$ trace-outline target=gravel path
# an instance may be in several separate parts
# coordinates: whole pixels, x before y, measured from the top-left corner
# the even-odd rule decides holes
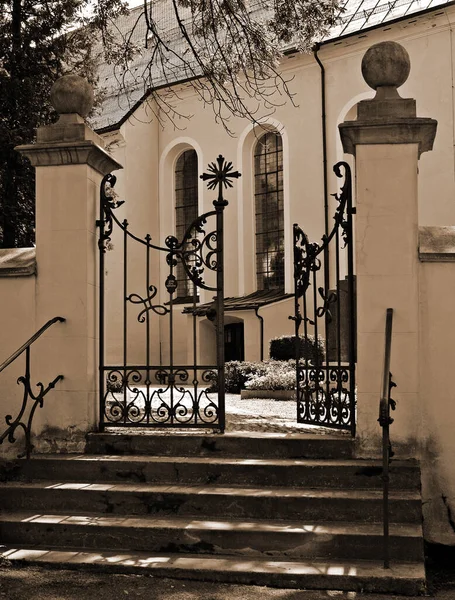
[[[301,424],[297,424],[297,415],[296,400],[287,401],[270,399],[242,399],[240,395],[226,394],[226,431],[259,431],[275,433],[303,433],[332,434],[340,431],[321,427]]]

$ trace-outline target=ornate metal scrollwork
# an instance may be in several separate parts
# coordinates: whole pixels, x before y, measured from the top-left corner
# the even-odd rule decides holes
[[[348,350],[344,351],[342,340],[340,274],[346,267],[349,286],[347,297],[349,302],[347,314],[354,319],[352,239],[352,216],[351,175],[349,165],[343,161],[335,165],[334,170],[337,177],[344,178],[340,191],[333,195],[337,202],[332,228],[322,238],[320,243],[311,243],[305,232],[295,223],[293,233],[295,311],[291,318],[295,323],[295,333],[297,337],[301,335],[301,329],[304,324],[304,334],[319,339],[322,334],[326,355],[317,358],[313,365],[311,359],[301,357],[296,351],[298,422],[320,425],[355,431],[355,369],[353,328],[349,326]],[[329,251],[332,240],[336,249],[333,260],[329,261]],[[336,278],[336,291],[329,289],[334,274]],[[340,254],[346,248],[346,261],[341,265]],[[332,262],[332,279],[329,270]]]
[[[25,351],[25,371],[24,375],[18,378],[17,383],[23,386],[22,406],[14,420],[12,415],[6,415],[5,420],[8,427],[0,437],[0,445],[6,439],[11,443],[16,442],[16,432],[19,428],[24,432],[25,440],[25,448],[24,453],[18,455],[18,459],[25,457],[29,459],[34,447],[31,441],[33,420],[37,408],[43,408],[45,396],[54,388],[58,382],[64,379],[63,375],[57,375],[46,387],[41,381],[36,384],[37,392],[33,392],[31,381],[30,349],[32,344],[41,336],[43,332],[56,322],[65,322],[64,317],[55,317],[47,322],[37,333],[6,361],[0,367],[1,372],[13,362]],[[24,416],[29,408],[28,417]]]
[[[340,227],[341,233],[345,248],[351,241],[352,235],[347,217],[348,211],[351,215],[355,213],[355,211],[352,207],[347,205],[350,198],[352,186],[352,177],[349,165],[343,161],[339,161],[334,167],[334,172],[337,177],[341,178],[344,176],[344,181],[339,193],[332,194],[338,203],[334,217],[335,222],[334,229]],[[344,174],[341,170],[342,166],[344,170]]]
[[[299,393],[298,402],[299,421],[339,428],[348,427],[353,419],[349,385],[349,371],[346,367],[324,366],[320,368],[298,366]]]
[[[223,213],[227,202],[223,197],[223,190],[231,187],[240,174],[220,154],[215,162],[209,164],[208,171],[201,176],[211,190],[218,189],[218,196],[213,202],[213,209],[198,217],[192,222],[180,239],[174,235],[168,235],[162,247],[154,244],[150,235],[140,238],[130,232],[127,220],[121,222],[114,211],[124,203],[117,200],[113,188],[117,179],[111,174],[102,180],[100,216],[97,223],[100,228],[99,244],[100,256],[100,391],[100,430],[106,426],[135,425],[146,426],[205,427],[224,430],[224,360],[221,353],[217,353],[216,365],[200,367],[196,364],[176,367],[173,354],[173,335],[176,319],[176,304],[191,299],[186,294],[176,297],[183,271],[193,285],[193,303],[197,297],[197,287],[216,292],[214,306],[206,317],[217,321],[216,333],[218,348],[224,343],[222,322],[224,301],[223,258]],[[112,297],[112,288],[107,294],[104,282],[106,258],[114,228],[122,232],[115,240],[123,244],[123,278],[120,284],[123,306],[112,313],[121,314],[123,322],[122,354],[123,362],[120,366],[106,365],[104,342],[106,331],[104,309],[107,299]],[[137,321],[147,324],[143,329],[145,338],[143,366],[129,366],[128,358],[132,354],[128,333],[131,304],[138,307]],[[163,356],[169,351],[168,365],[152,365],[153,357],[158,353],[152,342],[150,335],[155,329],[149,318],[169,315],[169,345],[164,344]],[[164,286],[170,297],[169,302],[159,299],[158,287],[149,282],[160,261],[150,251],[157,250],[166,261],[167,271],[164,276]],[[145,291],[130,287],[143,267],[145,272]],[[134,242],[133,258],[137,261],[133,277],[129,277],[130,242]],[[196,313],[193,313],[193,333],[197,336]],[[140,243],[144,254],[136,251]],[[161,346],[159,350],[160,362],[162,357]],[[196,338],[192,347],[197,348]],[[217,280],[213,287],[211,280]]]
[[[328,322],[332,322],[333,316],[329,306],[336,303],[338,299],[336,292],[330,292],[326,294],[323,287],[319,287],[318,292],[321,297],[323,301],[323,306],[317,307],[316,312],[318,319],[324,316],[328,316],[327,317]]]
[[[107,373],[107,390],[105,396],[105,419],[107,423],[127,425],[139,424],[161,426],[173,426],[216,425],[219,415],[219,407],[212,397],[213,393],[205,385],[213,383],[216,378],[216,371],[209,369],[203,369],[199,377],[204,385],[200,390],[197,378],[192,381],[192,385],[188,385],[190,377],[190,369],[180,367],[173,369],[169,367],[156,368],[153,375],[156,385],[143,376],[147,371],[146,366],[139,369],[131,369],[124,373],[118,368]]]
[[[103,216],[103,225],[98,242],[98,247],[102,252],[106,252],[111,242],[111,237],[113,230],[113,211],[121,206],[125,202],[117,199],[117,195],[114,189],[117,180],[116,175],[108,174],[103,177],[100,189],[101,191],[100,200]],[[100,226],[101,224],[98,220],[97,225]]]
[[[216,211],[212,211],[203,215],[194,221],[187,230],[179,247],[177,254],[182,264],[189,279],[198,287],[215,292],[217,289],[206,284],[203,278],[205,268],[210,270],[216,272],[218,268],[218,245],[217,247],[218,233],[216,230],[207,233],[204,228],[208,218],[216,215]]]
[[[137,320],[142,323],[146,321],[146,315],[150,310],[161,316],[165,315],[170,311],[166,306],[158,304],[153,304],[152,301],[156,296],[158,292],[157,288],[153,285],[150,285],[148,290],[150,293],[146,298],[142,298],[139,294],[131,294],[127,297],[127,301],[131,302],[133,304],[141,304],[144,306],[143,310],[139,312]]]

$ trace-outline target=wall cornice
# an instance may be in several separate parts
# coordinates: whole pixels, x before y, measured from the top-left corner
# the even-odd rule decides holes
[[[424,152],[432,150],[438,121],[428,118],[396,119],[392,118],[374,121],[347,121],[339,125],[339,129],[344,152],[356,156],[356,145],[397,144],[419,144],[419,156]]]
[[[20,153],[28,158],[34,167],[69,165],[86,164],[94,169],[103,175],[122,168],[122,166],[115,160],[102,148],[90,140],[83,141],[43,143],[17,146],[15,149]]]

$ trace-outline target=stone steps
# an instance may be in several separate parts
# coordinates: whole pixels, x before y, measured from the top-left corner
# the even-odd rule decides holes
[[[418,594],[424,589],[424,578],[419,465],[414,461],[393,461],[390,476],[390,547],[392,569],[382,569],[382,497],[381,462],[353,458],[354,444],[349,436],[286,434],[231,434],[148,432],[135,432],[89,434],[86,455],[42,456],[1,466],[0,476],[1,538],[6,547],[3,556],[32,563],[113,569],[117,572],[147,572],[174,577],[311,589],[366,590],[389,593]]]
[[[61,547],[77,546],[81,548],[92,549],[104,548],[162,553],[168,552],[266,558],[277,557],[292,559],[307,559],[322,558],[353,559],[380,560],[382,556],[382,525],[370,524],[327,522],[305,523],[288,521],[240,520],[229,519],[209,520],[195,520],[190,518],[174,517],[167,518],[119,516],[101,516],[97,513],[76,515],[3,512],[0,518],[3,543],[33,546],[49,545]],[[422,533],[420,524],[392,524],[390,530],[390,550],[392,560],[419,561],[422,556]]]
[[[12,561],[26,564],[79,569],[91,569],[133,574],[145,574],[180,579],[199,580],[298,589],[332,590],[402,594],[411,596],[423,594],[425,590],[425,575],[423,563],[393,562],[390,569],[383,569],[382,563],[375,561],[353,560],[325,560],[293,561],[276,558],[260,559],[256,558],[201,555],[187,555],[168,553],[123,552],[101,551],[89,552],[83,549],[73,548],[69,550],[47,546],[43,548],[9,548],[0,555]]]
[[[308,489],[292,487],[274,487],[208,486],[108,483],[92,484],[85,482],[63,483],[51,480],[30,483],[13,482],[0,486],[0,505],[6,510],[69,511],[138,515],[152,514],[163,515],[226,517],[243,519],[256,518],[259,514],[263,519],[316,520],[355,521],[361,516],[363,522],[380,522],[382,518],[382,494],[381,490],[317,489]],[[390,518],[392,522],[419,523],[421,518],[420,495],[416,492],[408,490],[393,490],[390,494]]]
[[[17,478],[50,479],[65,481],[82,479],[85,481],[155,483],[166,482],[172,484],[206,484],[229,485],[293,486],[317,488],[329,488],[382,489],[382,465],[381,461],[320,459],[299,459],[210,457],[162,457],[91,455],[64,456],[49,455],[35,458],[28,464],[24,462],[17,474]],[[417,464],[407,461],[395,461],[390,468],[391,489],[420,489],[420,474]],[[15,473],[10,473],[9,477],[13,478]]]
[[[225,456],[247,458],[263,457],[274,458],[309,458],[334,459],[353,458],[354,441],[346,435],[282,434],[255,432],[236,432],[223,434],[195,433],[183,431],[180,435],[171,430],[163,432],[148,431],[145,435],[133,431],[129,433],[122,432],[92,433],[87,435],[86,454],[169,456]]]

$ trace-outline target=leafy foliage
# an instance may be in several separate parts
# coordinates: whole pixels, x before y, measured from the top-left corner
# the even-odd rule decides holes
[[[117,45],[115,56],[116,71],[119,83],[132,87],[143,84],[144,92],[149,92],[157,107],[150,105],[155,117],[161,120],[170,119],[175,123],[190,116],[178,113],[179,90],[167,86],[178,80],[185,80],[204,103],[212,106],[217,120],[230,132],[229,121],[232,116],[245,117],[257,123],[273,113],[276,107],[293,98],[289,85],[292,78],[282,74],[279,65],[284,52],[292,48],[306,53],[335,24],[344,4],[341,0],[157,0],[146,3],[137,12],[126,35],[106,22],[106,35],[110,35],[110,41]]]
[[[291,390],[295,388],[296,381],[295,360],[285,361],[271,361],[253,362],[230,361],[225,363],[225,389],[227,393],[233,393],[238,394],[242,390],[246,389],[271,390]],[[217,391],[215,382],[210,388],[210,392]]]
[[[118,89],[127,90],[141,85],[156,103],[151,103],[153,116],[162,122],[168,118],[176,125],[181,117],[190,117],[178,113],[179,91],[173,84],[179,80],[187,80],[204,103],[212,106],[216,116],[229,132],[230,116],[245,117],[256,123],[268,116],[287,99],[293,100],[288,79],[280,73],[279,62],[286,48],[293,47],[306,52],[335,22],[342,9],[342,0],[241,0],[152,0],[134,11],[133,18],[125,17],[129,26],[124,31],[118,26],[119,20],[127,12],[125,0],[61,0],[0,0],[0,247],[32,246],[34,239],[34,172],[26,160],[13,151],[16,145],[31,143],[37,126],[51,123],[56,118],[48,103],[50,88],[58,76],[70,71],[84,76],[92,83],[97,83],[96,65],[101,53],[117,75]]]
[[[67,72],[76,73],[85,77],[93,84],[97,83],[94,49],[95,31],[103,29],[108,19],[114,18],[126,8],[117,0],[100,0],[95,10],[94,18],[89,22],[86,12],[90,0],[0,0],[0,247],[26,247],[34,244],[34,171],[26,160],[13,150],[16,145],[32,143],[37,126],[52,123],[57,118],[48,101],[51,87],[57,78]]]
[[[249,375],[245,384],[245,389],[256,390],[294,390],[296,386],[296,371],[294,359],[287,361],[267,361],[263,363],[264,367],[263,371],[258,371]]]
[[[225,388],[227,393],[240,393],[241,389],[245,389],[245,385],[251,375],[261,374],[265,372],[266,369],[263,362],[256,362],[229,361],[225,363]]]
[[[270,340],[270,358],[274,360],[287,361],[296,357],[296,349],[295,336],[284,335]],[[300,339],[300,358],[304,360],[306,359],[314,363],[317,359],[320,364],[324,359],[324,347],[323,340],[319,337],[317,345],[314,336],[308,335],[307,337],[301,336]]]

